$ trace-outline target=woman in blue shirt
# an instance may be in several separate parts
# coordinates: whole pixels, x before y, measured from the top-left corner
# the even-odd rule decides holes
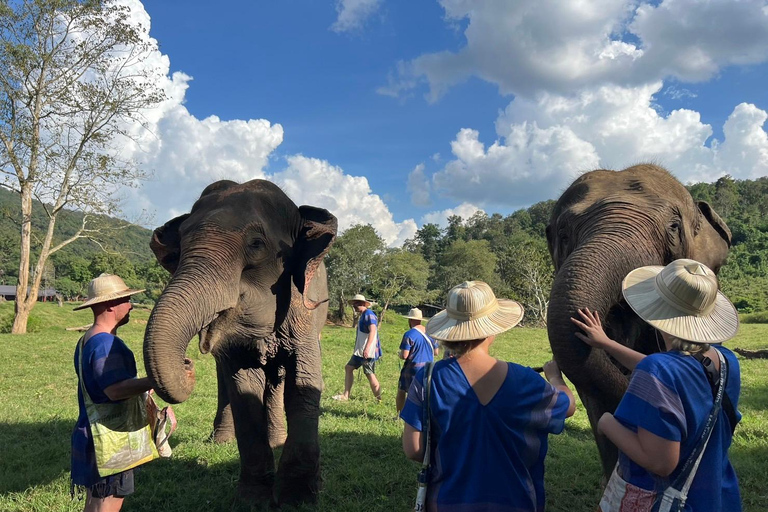
[[[576,336],[593,347],[603,349],[633,372],[627,391],[614,414],[605,413],[598,423],[598,430],[609,438],[620,450],[618,465],[610,480],[600,504],[602,512],[622,511],[625,503],[632,502],[638,512],[649,510],[681,472],[684,464],[699,443],[714,402],[713,388],[704,365],[714,365],[715,376],[719,374],[721,357],[726,366],[726,381],[724,401],[688,492],[684,510],[698,512],[741,511],[741,502],[737,478],[728,458],[734,428],[740,419],[737,408],[740,391],[740,373],[738,360],[730,350],[716,345],[732,338],[737,332],[739,321],[735,308],[718,289],[718,282],[714,273],[704,265],[692,260],[680,259],[665,266],[641,267],[628,274],[623,283],[623,296],[638,316],[657,329],[664,341],[666,352],[645,356],[608,338],[602,328],[599,315],[586,309],[579,311],[581,319],[572,321],[584,332]]]
[[[496,335],[515,326],[523,317],[522,307],[514,301],[497,299],[489,286],[482,281],[460,283],[449,292],[446,309],[431,318],[426,331],[454,356],[434,364],[429,405],[431,428],[431,465],[426,502],[426,510],[536,512],[544,511],[543,476],[548,434],[562,432],[565,418],[571,416],[575,409],[574,399],[554,362],[546,363],[545,372],[548,382],[530,368],[497,360],[488,354]],[[406,456],[417,461],[423,460],[426,438],[423,421],[425,410],[424,368],[414,376],[401,417],[405,421],[403,448]]]

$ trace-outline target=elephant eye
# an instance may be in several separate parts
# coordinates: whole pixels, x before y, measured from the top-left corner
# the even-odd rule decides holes
[[[256,250],[259,250],[264,248],[265,246],[265,242],[263,238],[259,237],[254,237],[249,243],[249,248]]]

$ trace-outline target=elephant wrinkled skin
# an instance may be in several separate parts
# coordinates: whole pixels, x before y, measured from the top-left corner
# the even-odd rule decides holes
[[[732,235],[721,218],[706,202],[694,202],[686,188],[664,169],[655,165],[646,164],[631,167],[622,171],[600,170],[589,172],[576,179],[557,201],[546,231],[549,249],[556,271],[551,293],[547,319],[548,334],[555,360],[577,389],[588,414],[600,453],[605,478],[610,475],[618,456],[616,447],[596,431],[596,423],[604,412],[614,412],[627,387],[630,372],[600,349],[593,349],[573,336],[575,328],[569,319],[577,316],[577,309],[586,307],[600,314],[609,337],[645,354],[659,351],[664,343],[658,341],[655,331],[634,314],[622,297],[621,284],[627,273],[638,267],[650,265],[665,265],[679,258],[690,258],[704,263],[716,272],[726,261]]]
[[[219,405],[214,434],[222,440],[231,435],[230,414],[241,459],[239,494],[248,501],[269,502],[277,497],[280,503],[316,501],[319,482],[318,416],[322,381],[319,336],[327,314],[327,281],[323,260],[336,236],[337,220],[328,211],[310,206],[297,207],[276,185],[262,179],[240,184],[223,180],[207,186],[189,213],[173,219],[154,231],[151,247],[161,265],[174,274],[149,318],[144,341],[144,359],[147,373],[158,396],[171,403],[186,401],[194,387],[194,373],[185,372],[185,352],[192,338],[199,333],[201,352],[211,352],[216,361],[219,390]],[[284,438],[283,404],[289,430],[276,474],[272,446]],[[276,478],[280,489],[272,489]]]

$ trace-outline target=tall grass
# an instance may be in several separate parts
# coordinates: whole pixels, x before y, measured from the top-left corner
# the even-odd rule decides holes
[[[73,367],[73,351],[80,333],[64,331],[64,327],[86,325],[90,320],[89,312],[73,312],[70,305],[60,308],[53,304],[41,304],[34,310],[40,321],[40,332],[22,336],[0,335],[0,461],[0,511],[81,511],[83,503],[69,499],[70,435],[77,417],[76,378]],[[381,328],[384,354],[376,371],[383,386],[384,402],[376,404],[365,379],[356,377],[350,402],[338,403],[329,398],[343,389],[343,367],[351,353],[355,331],[346,327],[326,326],[322,337],[324,386],[320,427],[323,487],[317,511],[403,511],[411,509],[418,465],[406,460],[400,448],[401,421],[396,421],[394,404],[399,366],[396,350],[407,324],[393,315]],[[195,392],[187,402],[174,406],[180,425],[172,440],[174,458],[148,463],[137,476],[137,492],[127,500],[123,510],[153,512],[250,510],[234,498],[240,465],[235,444],[217,445],[207,442],[216,407],[216,382],[213,358],[200,354],[193,342],[188,354],[195,362],[198,377]],[[742,397],[739,407],[744,416],[735,436],[731,457],[739,476],[746,511],[768,511],[768,497],[763,480],[768,471],[768,360],[742,360]],[[593,512],[599,496],[600,466],[586,415],[581,405],[561,436],[552,436],[547,462],[546,483],[549,511]],[[498,338],[492,349],[496,357],[529,365],[540,365],[551,357],[544,329],[516,329]],[[138,309],[120,333],[134,351],[142,374],[141,345],[148,311]],[[768,326],[743,324],[739,337],[729,345],[752,349],[768,346]],[[12,311],[12,304],[0,304],[0,318]]]

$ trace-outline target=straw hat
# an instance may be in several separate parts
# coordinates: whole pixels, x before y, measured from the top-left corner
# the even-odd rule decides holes
[[[723,293],[718,291],[718,280],[713,271],[706,266],[696,261],[688,259],[678,259],[664,267],[660,266],[647,266],[636,269],[628,274],[622,283],[623,295],[630,306],[639,317],[657,329],[683,340],[699,343],[721,343],[733,337],[738,331],[739,319],[735,307]]]
[[[419,308],[412,308],[405,317],[405,318],[414,320],[423,321],[423,317],[422,312]]]
[[[354,302],[362,302],[366,303],[366,307],[370,307],[373,303],[376,303],[365,298],[365,296],[361,294],[356,294],[352,299],[348,300],[349,305],[350,304],[354,304]]]
[[[481,339],[503,332],[517,325],[523,317],[523,307],[515,301],[503,299],[497,299],[489,285],[481,281],[468,281],[452,288],[448,293],[446,309],[432,317],[426,327],[427,334],[436,339],[448,342],[454,342]]]
[[[101,303],[106,302],[136,294],[145,291],[144,289],[130,289],[119,276],[105,273],[100,275],[89,283],[88,298],[84,303],[72,309],[79,310]]]

